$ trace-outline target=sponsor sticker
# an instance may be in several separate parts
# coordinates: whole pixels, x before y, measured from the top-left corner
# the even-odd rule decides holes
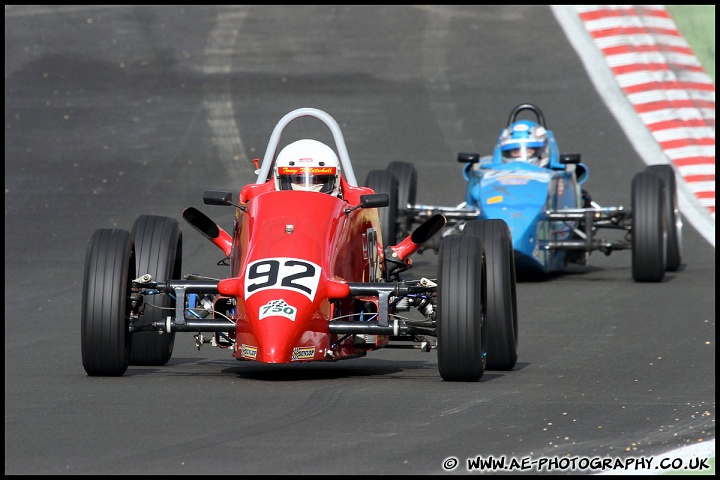
[[[498,195],[498,196],[489,197],[486,203],[489,204],[501,203],[503,201],[503,197],[502,195]]]
[[[315,347],[294,347],[293,352],[291,358],[292,361],[299,360],[308,360],[314,358],[315,352]]]
[[[257,347],[244,344],[242,344],[241,347],[240,352],[242,357],[252,359],[256,359],[258,350]]]
[[[305,174],[314,175],[336,175],[336,167],[278,167],[278,174],[283,175],[307,175]]]
[[[281,316],[290,319],[291,321],[295,321],[297,310],[296,308],[288,304],[282,299],[268,301],[266,305],[261,306],[259,310],[259,319],[261,320],[267,317],[274,316]]]
[[[498,182],[503,185],[524,185],[528,184],[531,179],[526,177],[518,177],[512,176],[514,177],[507,176],[509,177],[501,177]]]
[[[373,282],[377,281],[376,271],[379,263],[379,257],[377,241],[377,233],[374,228],[369,228],[363,235],[363,259],[368,261],[368,281]]]
[[[513,181],[519,181],[520,179],[528,181],[531,180],[545,183],[549,182],[552,175],[551,173],[542,171],[535,172],[531,171],[516,172],[510,173],[501,170],[499,171],[492,171],[483,175],[483,180],[488,180],[499,181],[504,184],[508,184]]]

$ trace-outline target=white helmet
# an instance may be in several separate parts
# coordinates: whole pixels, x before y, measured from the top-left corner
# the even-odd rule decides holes
[[[340,165],[338,157],[330,147],[318,141],[310,139],[302,139],[289,144],[281,150],[276,159],[274,168],[275,184],[277,190],[297,190],[321,192],[339,196],[340,188]]]

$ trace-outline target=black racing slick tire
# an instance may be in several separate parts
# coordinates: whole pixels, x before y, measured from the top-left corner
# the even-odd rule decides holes
[[[131,308],[131,282],[135,277],[135,263],[133,241],[129,231],[116,229],[98,229],[91,237],[87,246],[83,284],[81,322],[81,341],[82,363],[87,374],[91,376],[122,376],[127,370],[129,363],[132,335],[129,330],[129,315]]]
[[[483,246],[479,239],[469,235],[451,235],[444,238],[440,244],[438,262],[437,311],[437,349],[439,373],[444,381],[472,382],[477,381],[484,375],[486,361],[488,329],[486,320],[487,290],[487,276]]]
[[[513,369],[518,359],[518,326],[516,276],[512,235],[507,223],[501,219],[467,221],[462,233],[480,238],[484,247],[487,276],[487,312],[488,334],[486,370],[497,370],[508,371]]]
[[[682,255],[682,220],[678,204],[677,193],[677,187],[674,169],[671,165],[665,164],[647,166],[646,171],[656,174],[662,178],[665,186],[664,201],[664,212],[665,217],[667,238],[666,239],[666,271],[677,271],[681,265]]]
[[[665,271],[666,234],[664,210],[664,184],[660,176],[647,172],[639,172],[633,178],[631,190],[632,204],[632,239],[631,243],[632,255],[632,277],[637,282],[659,282],[663,280]]]
[[[132,231],[135,246],[136,270],[139,276],[150,274],[154,281],[164,282],[175,279],[180,279],[181,273],[182,233],[178,222],[174,218],[160,216],[142,215],[135,221]],[[154,366],[164,366],[171,358],[174,346],[175,333],[162,333],[151,331],[141,331],[133,334],[133,340],[130,359],[131,365]],[[138,325],[145,325],[155,322],[164,323],[164,318],[175,313],[175,300],[168,295],[144,295],[143,315],[138,318]]]
[[[417,181],[417,172],[414,164],[402,161],[391,161],[385,169],[392,172],[398,182],[398,207],[397,211],[398,225],[398,235],[404,237],[410,234],[411,232],[414,219],[412,213],[408,209],[408,205],[414,205],[416,201]]]
[[[397,219],[398,197],[398,182],[394,175],[389,171],[385,170],[371,170],[366,177],[365,186],[373,189],[375,193],[388,193],[389,197],[389,205],[378,209],[380,224],[383,248],[390,246],[395,245],[397,240]]]

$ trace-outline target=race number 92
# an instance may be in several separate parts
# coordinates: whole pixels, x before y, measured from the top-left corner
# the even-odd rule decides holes
[[[244,288],[246,299],[258,291],[270,289],[282,289],[295,291],[303,294],[313,301],[317,290],[321,271],[321,267],[315,263],[301,259],[280,257],[257,260],[248,264],[245,275]]]

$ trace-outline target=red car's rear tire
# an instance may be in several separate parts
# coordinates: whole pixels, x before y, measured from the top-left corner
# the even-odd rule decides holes
[[[417,182],[417,172],[414,164],[408,162],[398,161],[391,161],[386,168],[394,175],[398,182],[398,205],[397,209],[398,227],[397,235],[401,236],[400,240],[411,233],[414,218],[410,211],[407,209],[407,205],[414,205],[416,200]]]
[[[487,273],[487,307],[488,341],[486,370],[513,370],[518,358],[518,324],[515,263],[511,232],[506,222],[501,219],[467,221],[464,227],[463,234],[476,236],[481,240],[484,247]]]
[[[397,240],[397,219],[398,197],[398,182],[394,175],[389,170],[371,170],[366,177],[365,186],[373,189],[375,193],[388,193],[389,197],[389,205],[378,209],[380,223],[383,248],[390,246],[395,245]]]
[[[178,222],[174,218],[160,216],[142,215],[136,221],[132,230],[135,247],[136,269],[139,276],[149,273],[155,281],[165,282],[174,279],[180,279],[181,273],[182,233]],[[130,358],[130,363],[134,365],[157,366],[165,365],[171,358],[174,346],[175,333],[163,333],[145,331],[134,333]],[[167,295],[145,295],[144,300],[144,313],[138,320],[139,325],[164,321],[165,316],[174,315],[175,300]]]

